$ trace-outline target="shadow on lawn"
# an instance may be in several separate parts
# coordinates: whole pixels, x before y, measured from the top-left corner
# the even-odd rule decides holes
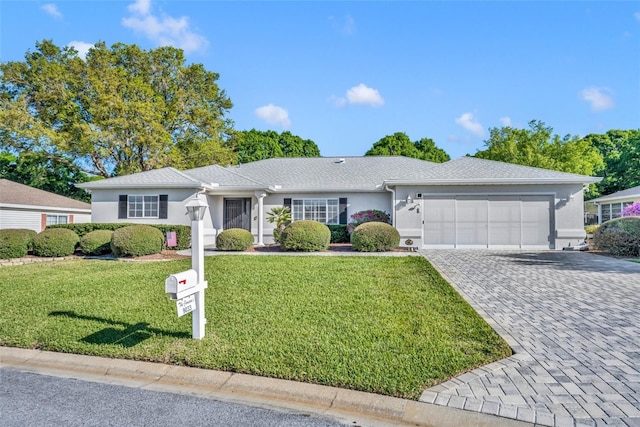
[[[78,314],[72,311],[54,311],[49,313],[49,316],[64,317],[99,322],[114,326],[120,326],[125,328],[108,327],[82,338],[80,341],[90,344],[115,344],[127,348],[132,347],[138,344],[156,334],[164,335],[179,338],[191,338],[190,334],[182,332],[173,332],[155,328],[151,328],[148,323],[141,322],[134,324],[102,318],[94,316]]]

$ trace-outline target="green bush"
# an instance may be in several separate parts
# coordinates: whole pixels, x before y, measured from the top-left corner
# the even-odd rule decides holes
[[[341,225],[326,225],[329,229],[331,234],[330,241],[332,243],[349,243],[349,235],[347,229],[347,225],[339,224]]]
[[[114,231],[120,228],[140,224],[128,223],[75,223],[73,224],[62,224],[49,226],[46,228],[61,228],[70,229],[76,232],[81,237],[90,232],[97,230],[109,230]],[[191,233],[190,226],[181,225],[151,224],[149,226],[159,229],[165,237],[167,231],[175,231],[177,236],[177,247],[172,247],[171,249],[181,250],[190,248]]]
[[[216,245],[217,249],[227,251],[244,251],[254,245],[254,237],[248,230],[237,228],[233,228],[222,231],[216,238]]]
[[[28,229],[5,229],[0,231],[0,259],[20,258],[26,256],[31,248],[33,237],[37,234],[34,230]]]
[[[111,242],[113,231],[109,230],[94,230],[84,235],[80,239],[79,249],[86,255],[103,255],[111,252]]]
[[[629,216],[617,218],[603,223],[594,234],[594,245],[599,249],[610,253],[615,256],[621,256],[636,257],[640,256],[640,217]]]
[[[331,233],[326,225],[316,221],[305,220],[301,220],[289,224],[282,232],[280,240],[281,249],[285,251],[301,251],[305,252],[322,251],[329,249]]]
[[[47,228],[35,236],[33,237],[32,245],[33,253],[38,256],[45,257],[58,257],[72,255],[75,251],[79,241],[79,237],[73,230],[66,229]]]
[[[367,222],[356,227],[351,235],[351,241],[354,250],[365,252],[387,251],[397,248],[400,243],[400,236],[397,230],[392,226],[388,224],[380,222]]]
[[[134,225],[120,228],[114,231],[111,242],[111,249],[116,257],[135,257],[159,253],[163,250],[164,238],[163,233],[158,229],[152,226],[144,225]]]

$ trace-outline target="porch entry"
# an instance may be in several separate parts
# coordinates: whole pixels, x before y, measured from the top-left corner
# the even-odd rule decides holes
[[[226,230],[232,228],[239,228],[251,231],[251,198],[224,198],[223,227]]]

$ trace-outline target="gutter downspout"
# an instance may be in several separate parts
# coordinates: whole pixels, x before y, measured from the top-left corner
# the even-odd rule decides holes
[[[396,212],[395,205],[396,197],[396,193],[395,189],[390,188],[386,183],[385,185],[385,190],[391,192],[392,198],[392,213],[391,211],[392,226],[395,227],[396,225],[396,217],[395,210]]]

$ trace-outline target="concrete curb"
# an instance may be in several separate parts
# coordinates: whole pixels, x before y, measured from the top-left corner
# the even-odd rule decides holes
[[[370,393],[305,383],[226,372],[147,362],[106,358],[8,347],[0,347],[0,366],[46,375],[127,386],[157,391],[176,393],[212,399],[280,409],[310,412],[322,416],[329,416],[353,425],[370,426],[406,425],[419,426],[515,426],[529,426],[533,425],[511,419]]]

